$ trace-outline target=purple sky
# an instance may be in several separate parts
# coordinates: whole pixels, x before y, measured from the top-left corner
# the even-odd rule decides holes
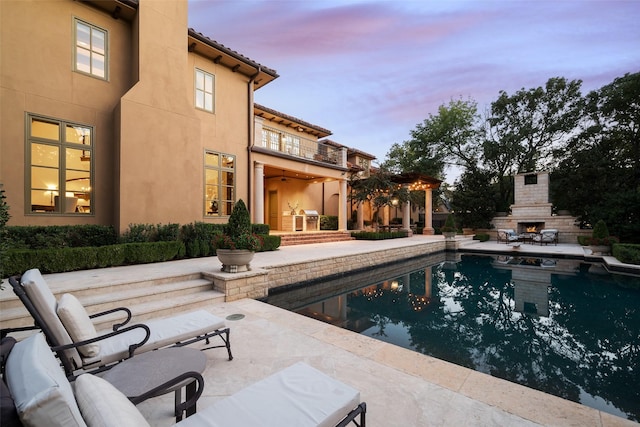
[[[218,42],[278,72],[279,78],[256,92],[255,102],[333,131],[332,140],[372,154],[383,162],[391,145],[408,140],[413,129],[440,106],[460,97],[477,101],[481,113],[505,90],[509,95],[522,88],[528,89],[544,85],[551,76],[583,80],[583,94],[609,83],[616,77],[640,71],[640,0],[504,0],[500,1],[414,0],[343,1],[325,0],[189,0],[189,26]]]

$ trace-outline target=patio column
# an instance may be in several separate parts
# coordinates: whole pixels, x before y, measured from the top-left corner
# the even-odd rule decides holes
[[[402,229],[409,232],[409,235],[411,235],[410,218],[410,201],[408,201],[402,205]]]
[[[390,207],[387,205],[386,204],[383,208],[383,225],[388,226],[390,221]]]
[[[265,223],[264,206],[264,164],[259,162],[254,162],[254,190],[253,219],[253,223],[260,224]]]
[[[364,228],[364,207],[362,202],[357,203],[357,229],[359,230],[363,230]]]
[[[432,224],[432,191],[430,187],[425,190],[425,224],[423,230],[423,235],[431,235],[436,234]]]
[[[342,179],[339,183],[339,193],[338,216],[338,227],[339,231],[347,231],[347,179]]]

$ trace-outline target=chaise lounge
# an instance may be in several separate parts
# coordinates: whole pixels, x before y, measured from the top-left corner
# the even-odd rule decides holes
[[[207,348],[227,348],[229,361],[233,359],[230,346],[229,331],[222,319],[202,310],[190,312],[163,319],[156,319],[140,324],[128,325],[131,318],[131,310],[122,307],[89,316],[79,301],[70,294],[63,294],[58,302],[37,268],[24,273],[20,278],[14,276],[9,280],[14,292],[18,296],[34,319],[36,328],[41,328],[53,351],[56,351],[68,376],[72,376],[76,370],[99,371],[107,369],[113,364],[133,356],[135,354],[170,346],[182,346],[203,340],[208,344],[213,337],[220,337],[224,343]],[[91,319],[123,310],[127,315],[126,321],[113,325],[113,331],[102,333],[96,331]]]
[[[97,376],[87,373],[77,377],[73,389],[46,343],[42,334],[38,333],[16,344],[8,355],[4,378],[14,402],[3,402],[3,411],[15,408],[19,418],[13,425],[23,424],[37,427],[76,426],[134,426],[139,427],[150,426],[134,405],[121,393],[106,381]],[[177,427],[231,427],[250,426],[343,427],[351,423],[361,427],[365,427],[366,404],[360,401],[360,395],[358,391],[305,364],[299,362],[252,385],[177,423]],[[3,419],[7,424],[12,421]]]

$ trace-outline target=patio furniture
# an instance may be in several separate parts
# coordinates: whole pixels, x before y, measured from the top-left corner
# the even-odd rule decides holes
[[[203,380],[200,375],[205,370],[207,358],[204,353],[196,349],[185,347],[171,347],[148,352],[136,356],[116,365],[98,376],[106,380],[122,393],[134,404],[138,404],[149,398],[165,394],[171,392],[175,392],[175,412],[176,422],[180,421],[184,413],[188,417],[196,413],[196,401],[202,392]],[[169,387],[161,386],[189,372],[184,381],[178,382]],[[186,390],[185,403],[182,402],[182,387]],[[149,393],[152,389],[155,393]]]
[[[229,328],[225,327],[224,320],[202,310],[190,312],[163,319],[156,319],[140,324],[128,325],[131,318],[131,311],[124,307],[109,310],[89,316],[84,308],[74,296],[66,293],[57,301],[38,269],[27,270],[21,277],[11,277],[9,281],[15,293],[20,299],[34,319],[36,327],[42,330],[53,350],[58,354],[67,374],[71,377],[77,369],[102,371],[108,369],[111,365],[131,357],[135,354],[170,346],[182,346],[203,340],[209,345],[211,337],[220,337],[224,344],[207,347],[206,349],[226,347],[229,359],[233,359],[230,347]],[[125,312],[127,317],[123,322],[113,325],[113,331],[100,333],[96,331],[91,319],[120,311]]]
[[[516,242],[520,240],[520,236],[516,234],[514,230],[512,229],[498,229],[497,232],[497,243],[504,242],[507,244],[514,242]]]
[[[334,426],[343,427],[351,423],[365,427],[366,404],[360,401],[360,395],[358,391],[303,363],[296,363],[248,387],[177,423],[179,427],[288,426],[304,427],[309,426]],[[78,376],[73,389],[54,356],[47,348],[42,334],[37,334],[16,344],[8,357],[6,369],[7,385],[13,397],[15,406],[22,422],[27,425],[42,427],[101,425],[121,425],[150,426],[137,409],[119,390],[102,378],[88,373]]]
[[[558,242],[558,229],[544,229],[538,234],[533,237],[533,243],[540,243],[540,245],[545,244],[554,243],[556,246]]]

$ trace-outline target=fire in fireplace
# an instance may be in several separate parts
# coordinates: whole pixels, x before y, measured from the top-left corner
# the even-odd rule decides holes
[[[518,224],[518,233],[537,233],[544,229],[545,223],[543,222],[521,222],[519,223]]]

